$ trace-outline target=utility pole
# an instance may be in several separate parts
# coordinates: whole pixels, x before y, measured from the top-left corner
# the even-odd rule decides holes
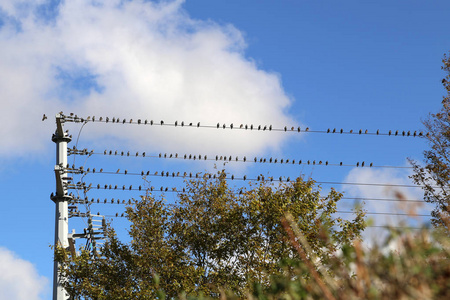
[[[52,137],[52,141],[56,144],[56,165],[54,171],[55,171],[56,185],[56,194],[50,198],[55,202],[56,209],[55,216],[55,247],[59,246],[65,249],[69,247],[68,234],[68,202],[71,198],[67,191],[67,184],[69,179],[67,176],[67,144],[71,141],[72,137],[68,133],[68,131],[64,132],[63,124],[65,121],[65,117],[62,113],[56,114],[56,122],[57,128]],[[55,261],[54,263],[53,294],[53,300],[67,300],[69,297],[62,285],[65,279],[61,275],[59,271],[59,263]]]

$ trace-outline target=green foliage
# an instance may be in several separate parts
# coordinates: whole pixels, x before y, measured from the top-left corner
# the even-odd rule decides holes
[[[239,297],[245,297],[256,281],[264,289],[270,288],[274,276],[284,277],[288,269],[280,261],[298,261],[298,253],[281,221],[286,214],[290,214],[308,246],[308,256],[313,256],[317,266],[330,264],[336,250],[358,238],[364,227],[364,212],[356,211],[355,219],[350,221],[334,217],[337,202],[343,195],[333,190],[325,197],[320,196],[319,189],[312,180],[304,181],[300,178],[275,187],[265,180],[237,193],[227,184],[225,172],[219,172],[218,177],[206,175],[201,179],[187,182],[185,192],[180,193],[176,204],[170,205],[162,198],[156,198],[150,193],[132,206],[127,208],[127,215],[131,223],[129,233],[132,241],[128,244],[120,242],[112,229],[108,229],[108,238],[99,255],[92,258],[86,250],[77,257],[60,248],[57,258],[62,264],[62,273],[67,278],[66,287],[71,296],[89,299],[157,299],[182,297],[182,292],[193,297],[218,297],[226,291]],[[296,273],[291,275],[298,278]]]
[[[414,168],[415,173],[412,177],[417,184],[424,186],[424,191],[425,201],[434,204],[435,208],[432,212],[432,224],[449,233],[450,209],[450,196],[449,192],[450,184],[450,91],[450,57],[444,55],[442,69],[447,72],[447,75],[442,81],[447,93],[443,98],[441,110],[435,114],[430,114],[429,118],[423,122],[428,131],[426,137],[429,142],[431,149],[424,152],[425,162],[425,167],[414,161],[410,160]]]

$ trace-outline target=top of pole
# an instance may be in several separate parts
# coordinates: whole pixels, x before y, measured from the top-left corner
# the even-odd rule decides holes
[[[63,123],[65,123],[65,115],[61,114],[63,112],[56,114],[55,119],[56,117],[56,122],[57,128],[55,132],[56,133],[52,135],[52,141],[56,143],[61,142],[70,142],[72,139],[71,135],[69,135],[67,131],[65,133],[64,130]]]

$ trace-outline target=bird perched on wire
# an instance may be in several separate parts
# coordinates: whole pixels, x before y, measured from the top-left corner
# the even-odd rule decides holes
[[[47,118],[48,117],[44,114],[43,113],[42,121],[46,120]]]

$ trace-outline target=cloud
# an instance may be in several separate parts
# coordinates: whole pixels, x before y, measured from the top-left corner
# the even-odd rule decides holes
[[[3,111],[0,129],[2,139],[1,156],[17,156],[33,150],[38,154],[45,149],[54,126],[52,116],[59,111],[74,112],[81,116],[93,115],[126,118],[192,122],[212,125],[218,123],[250,124],[297,125],[287,112],[292,101],[284,92],[279,75],[262,70],[253,60],[245,56],[246,43],[242,33],[231,25],[219,25],[211,21],[194,20],[182,7],[183,1],[90,1],[86,0],[64,1],[52,6],[48,1],[3,1],[0,6],[0,88]],[[162,151],[192,151],[202,153],[257,154],[267,150],[277,150],[285,139],[284,135],[252,133],[241,131],[154,127],[138,128],[131,126],[105,126],[90,123],[83,132],[83,137],[92,141],[99,136],[109,143],[119,141],[139,148]],[[50,122],[39,122],[43,112],[50,116]]]
[[[6,299],[19,300],[24,299],[29,300],[44,299],[44,293],[48,292],[48,279],[38,274],[34,266],[29,262],[19,258],[12,252],[5,248],[0,247],[0,299]]]
[[[414,202],[423,199],[423,193],[421,189],[416,187],[383,186],[365,185],[343,185],[344,197],[366,198],[370,200],[365,200],[363,208],[368,212],[379,213],[366,215],[373,221],[374,226],[409,226],[416,227],[428,222],[429,217],[422,217],[416,216],[425,214],[429,215],[431,209],[429,205],[423,202]],[[363,168],[354,168],[349,172],[344,181],[348,183],[378,183],[390,185],[414,185],[408,177],[411,173],[411,169],[385,169]],[[386,235],[386,231],[381,228],[367,228],[364,236],[374,241],[381,242]],[[387,199],[388,201],[376,200],[369,199]],[[396,215],[394,214],[408,214],[406,215]],[[390,201],[388,200],[399,200],[397,201]]]

